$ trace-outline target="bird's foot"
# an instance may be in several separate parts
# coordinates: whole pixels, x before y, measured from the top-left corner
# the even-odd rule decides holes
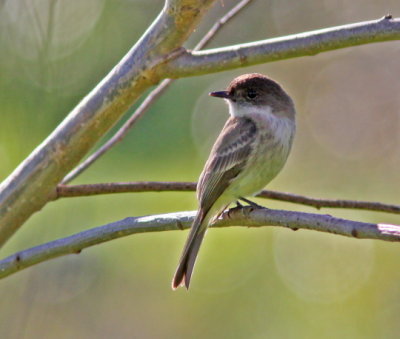
[[[236,206],[228,209],[227,212],[226,212],[229,218],[231,217],[231,213],[234,213],[242,209],[243,207],[243,205],[238,201],[236,201]]]
[[[246,214],[256,209],[266,209],[266,207],[259,205],[254,202],[242,197],[241,196],[237,202],[236,200],[236,206],[231,208],[227,211],[227,214],[229,218],[231,217],[231,213],[234,213],[240,211],[244,211],[242,212]],[[245,202],[250,206],[248,207],[244,206],[238,201],[241,200]]]
[[[266,207],[259,205],[256,203],[252,201],[242,197],[239,198],[239,199],[245,202],[251,206],[251,207],[256,208],[261,208],[266,209]]]

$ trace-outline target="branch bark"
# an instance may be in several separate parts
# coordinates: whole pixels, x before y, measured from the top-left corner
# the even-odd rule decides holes
[[[0,279],[38,263],[69,254],[77,254],[88,247],[132,234],[186,229],[190,227],[196,211],[139,217],[131,217],[47,243],[16,253],[0,261]],[[226,212],[211,227],[243,226],[247,227],[278,226],[289,228],[293,230],[306,229],[337,234],[360,239],[376,239],[388,241],[400,241],[400,226],[396,225],[366,223],[336,218],[329,215],[325,215],[279,210],[263,209],[255,209],[251,207],[236,208]]]
[[[400,39],[400,19],[393,19],[389,16],[378,20],[347,25],[284,37],[200,52],[185,52],[181,46],[208,8],[216,0],[169,0],[160,14],[143,36],[121,61],[99,84],[92,92],[88,94],[49,137],[24,161],[17,168],[0,186],[0,246],[33,214],[55,197],[57,185],[62,179],[83,157],[94,145],[119,119],[123,114],[147,88],[165,78],[177,78],[215,72],[262,63],[315,54],[336,49],[365,44]]]
[[[108,183],[77,185],[59,185],[57,188],[57,193],[54,199],[63,198],[78,197],[95,195],[119,193],[157,192],[174,191],[180,192],[185,191],[196,191],[196,182],[118,182],[116,183]],[[400,214],[400,205],[386,204],[378,202],[361,201],[338,199],[323,199],[315,198],[289,193],[272,191],[268,190],[263,190],[257,197],[305,205],[314,207],[318,209],[323,208],[333,208],[356,209],[391,213],[396,214]]]
[[[160,66],[180,53],[182,45],[209,7],[216,0],[169,0],[159,15],[142,37],[127,54],[114,68],[76,107],[49,137],[31,153],[0,186],[0,246],[35,212],[41,209],[51,198],[55,194],[56,186],[62,179],[82,158],[107,131],[117,122],[122,115],[138,98],[145,90],[159,81],[163,78]]]
[[[196,52],[186,52],[179,57],[167,63],[164,71],[167,77],[173,78],[194,76],[206,74],[275,61],[304,56],[312,56],[324,52],[361,45],[400,39],[400,20],[389,15],[378,20],[362,22],[318,30],[276,38],[254,42]]]

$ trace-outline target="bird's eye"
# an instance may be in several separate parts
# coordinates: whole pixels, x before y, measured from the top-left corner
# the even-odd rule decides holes
[[[258,94],[257,93],[254,89],[249,89],[247,92],[247,97],[251,99],[252,99],[256,98]]]

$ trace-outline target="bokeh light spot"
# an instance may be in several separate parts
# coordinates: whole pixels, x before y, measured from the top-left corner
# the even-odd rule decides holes
[[[320,303],[329,303],[342,301],[362,287],[372,272],[374,261],[374,241],[362,240],[362,241],[339,236],[307,231],[291,232],[284,230],[274,230],[275,234],[274,241],[274,258],[280,276],[289,289],[305,300]]]

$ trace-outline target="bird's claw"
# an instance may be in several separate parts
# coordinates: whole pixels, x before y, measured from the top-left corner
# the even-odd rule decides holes
[[[241,200],[247,203],[248,204],[254,209],[258,208],[258,209],[262,208],[265,209],[266,207],[260,205],[252,201],[242,197],[240,197],[240,201]]]
[[[231,213],[237,212],[238,211],[242,209],[243,209],[243,205],[241,205],[237,200],[236,205],[237,206],[228,209],[227,214],[228,218],[231,218]]]

